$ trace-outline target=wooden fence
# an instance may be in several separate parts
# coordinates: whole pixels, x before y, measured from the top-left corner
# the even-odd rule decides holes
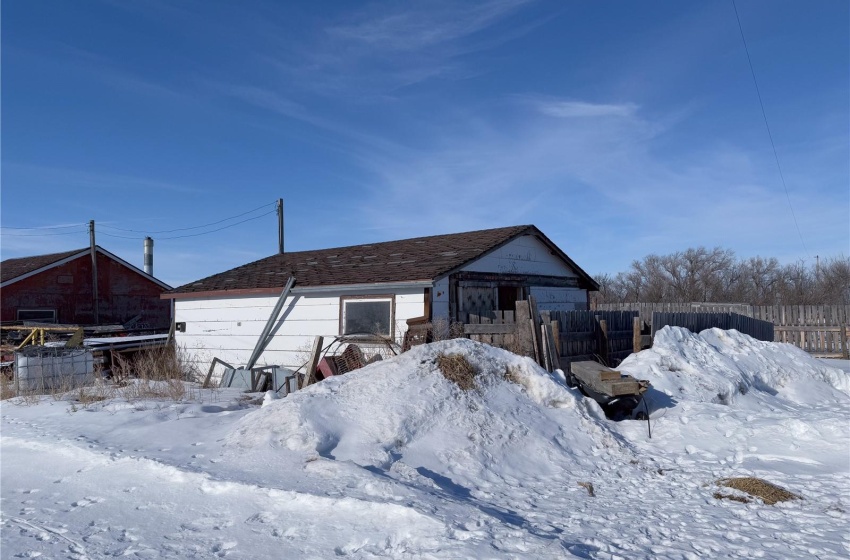
[[[483,315],[470,314],[466,323],[452,328],[449,334],[460,335],[533,358],[544,367],[567,369],[572,361],[595,360],[613,368],[629,355],[651,345],[652,336],[665,325],[681,326],[695,332],[710,328],[735,329],[760,340],[792,343],[819,357],[848,357],[850,342],[846,325],[831,326],[822,324],[777,326],[769,321],[729,310],[743,310],[741,305],[709,304],[678,306],[682,311],[653,312],[649,317],[650,329],[646,329],[644,314],[653,304],[638,304],[641,308],[629,310],[553,311],[538,311],[534,298],[516,302],[516,311],[492,311]],[[433,340],[432,325],[421,319],[410,321],[403,348]],[[799,309],[792,314],[787,307],[783,316],[798,320],[824,321],[826,317],[841,316],[839,312],[825,309],[809,312]],[[714,312],[695,312],[694,309],[718,309]]]
[[[817,357],[850,359],[850,338],[848,338],[848,328],[845,324],[840,326],[779,326],[775,327],[777,341],[793,344]]]
[[[560,353],[561,363],[597,359],[610,366],[616,365],[634,351],[634,319],[638,313],[630,311],[551,311],[551,319],[558,322],[558,337],[560,341]]]
[[[568,368],[571,361],[596,360],[609,365],[616,365],[634,351],[637,312],[629,311],[538,311],[532,297],[531,301],[517,301],[516,311],[493,311],[486,315],[468,315],[468,323],[463,325],[463,334],[471,339],[535,358],[542,366]],[[637,335],[640,341],[640,331]]]
[[[711,303],[617,303],[615,304],[597,304],[598,310],[633,310],[638,312],[642,321],[652,325],[653,321],[652,317],[654,313],[696,313],[711,312],[734,313],[775,324],[773,341],[790,343],[818,357],[839,357],[850,358],[850,340],[848,340],[848,325],[850,325],[850,305],[791,305],[753,306],[745,304]],[[653,332],[661,328],[652,326]]]
[[[677,313],[688,312],[709,312],[736,313],[761,320],[769,321],[778,326],[787,326],[798,325],[807,326],[816,325],[839,326],[850,322],[850,305],[789,305],[755,306],[745,304],[723,303],[707,303],[696,302],[692,303],[619,303],[597,304],[596,310],[635,310],[639,312],[642,320],[649,323],[653,312]]]
[[[651,322],[651,337],[655,337],[657,331],[666,326],[677,326],[686,328],[693,332],[697,333],[709,328],[734,329],[762,341],[774,341],[774,324],[735,313],[699,313],[695,312],[685,313],[653,312]]]

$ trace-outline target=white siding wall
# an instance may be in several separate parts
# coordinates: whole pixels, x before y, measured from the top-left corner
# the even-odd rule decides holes
[[[277,301],[278,296],[242,296],[233,298],[177,299],[175,305],[175,322],[186,322],[186,333],[176,333],[176,342],[186,350],[191,359],[204,374],[215,356],[235,366],[245,365]],[[387,295],[388,291],[378,289],[359,292],[325,292],[308,295],[292,295],[288,297],[280,316],[286,318],[256,365],[278,365],[295,369],[304,363],[315,336],[321,335],[331,339],[339,335],[340,295]],[[395,292],[395,337],[400,341],[406,327],[406,319],[422,316],[424,309],[423,288],[413,288]]]
[[[534,236],[525,235],[511,241],[502,247],[464,267],[464,271],[556,276],[577,277],[577,274],[558,257],[550,253],[549,248]]]

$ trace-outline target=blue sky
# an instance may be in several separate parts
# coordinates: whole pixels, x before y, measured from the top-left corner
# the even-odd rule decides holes
[[[844,0],[796,1],[738,0],[737,6],[787,187],[781,181],[731,2],[546,2],[542,1],[322,3],[262,1],[42,1],[2,3],[2,259],[87,246],[86,222],[95,219],[98,244],[141,267],[144,232],[155,232],[155,275],[175,286],[269,255],[277,251],[276,198],[285,199],[286,249],[295,251],[527,223],[535,224],[591,274],[624,271],[633,259],[699,246],[732,248],[739,257],[774,256],[785,262],[850,254],[850,4]],[[250,218],[257,218],[207,235],[173,238],[207,231]],[[246,214],[208,228],[172,231]],[[62,229],[9,229],[67,225]]]

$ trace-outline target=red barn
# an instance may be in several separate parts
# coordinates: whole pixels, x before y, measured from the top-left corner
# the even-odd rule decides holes
[[[92,325],[97,324],[123,324],[141,315],[135,323],[153,328],[168,328],[171,320],[170,301],[160,299],[160,294],[171,287],[98,246],[96,250],[97,276],[96,290],[98,295],[96,311],[93,300],[93,283],[91,249],[87,248],[60,253],[9,259],[0,262],[0,321],[41,321],[64,324]]]

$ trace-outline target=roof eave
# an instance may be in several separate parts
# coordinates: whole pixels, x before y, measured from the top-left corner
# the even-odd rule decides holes
[[[324,292],[349,292],[371,290],[393,290],[431,287],[434,281],[430,279],[395,282],[323,285],[311,286],[294,286],[291,291],[292,295],[319,293]],[[246,288],[226,290],[212,290],[192,292],[178,292],[160,294],[160,299],[196,299],[275,295],[280,295],[284,286],[264,288]]]

